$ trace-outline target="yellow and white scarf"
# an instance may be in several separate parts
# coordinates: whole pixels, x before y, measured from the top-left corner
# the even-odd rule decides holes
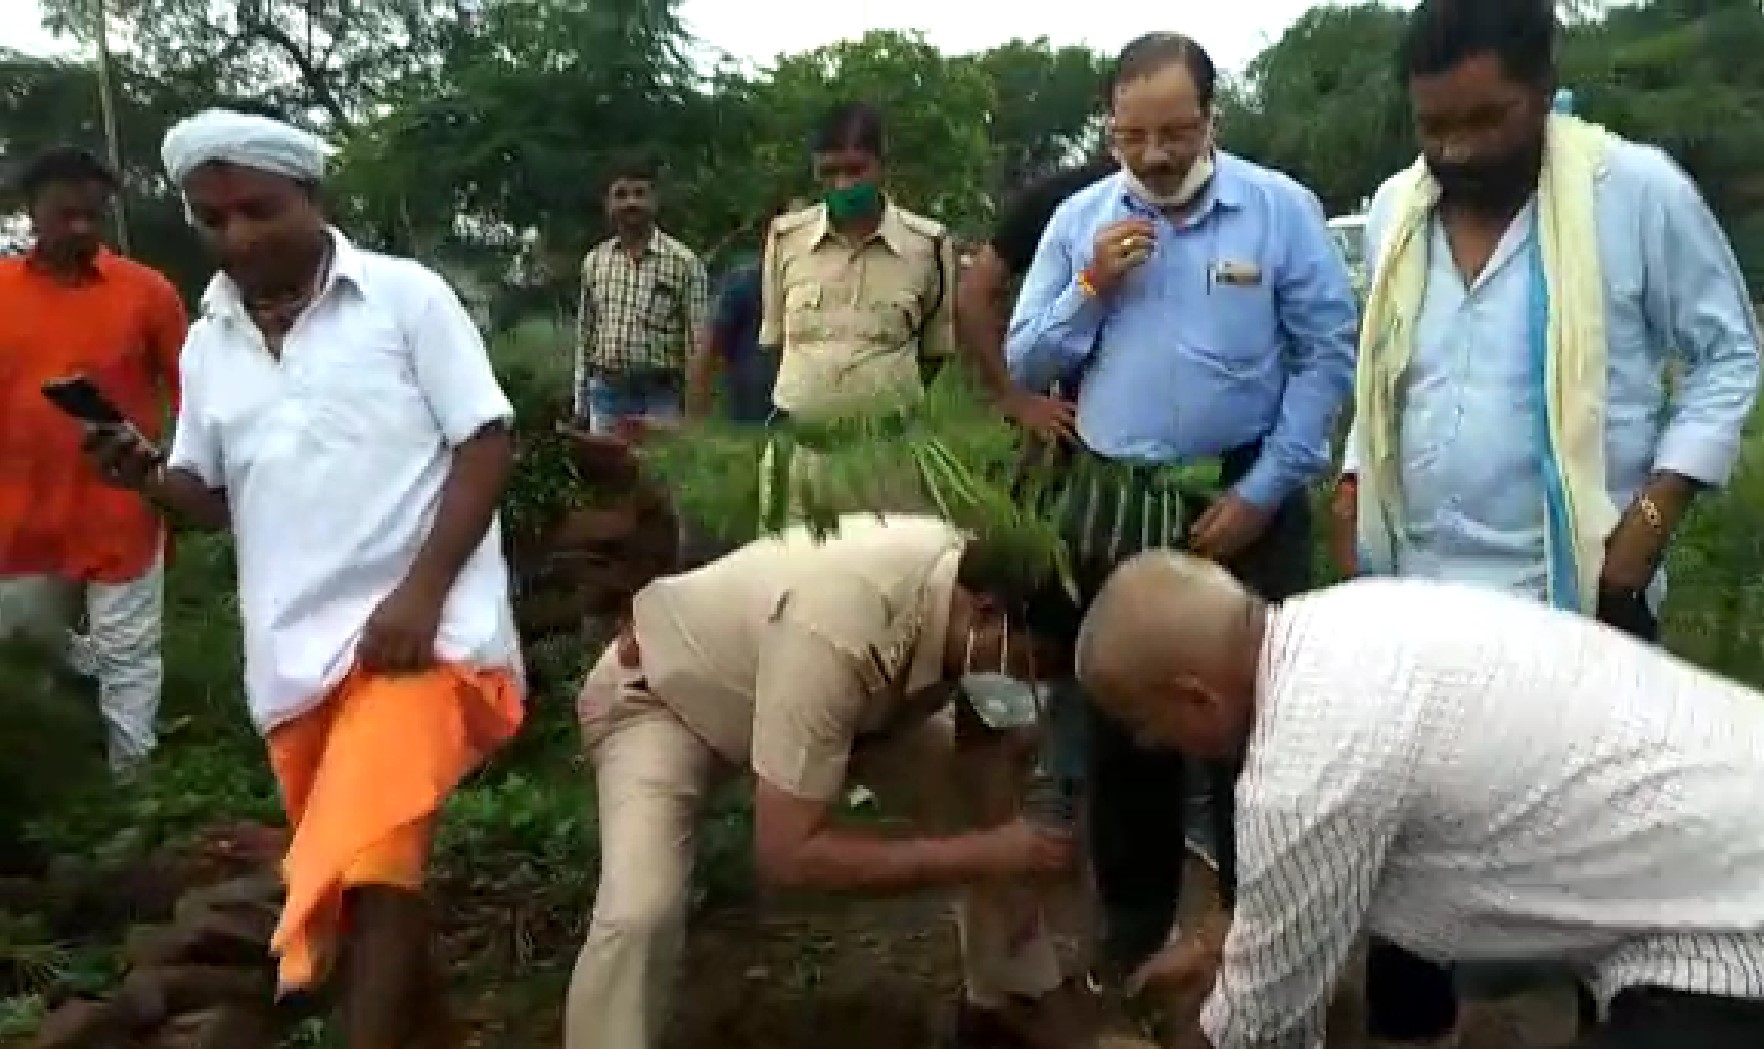
[[[1594,609],[1606,538],[1620,515],[1607,489],[1604,451],[1606,371],[1605,306],[1594,206],[1594,187],[1613,136],[1603,128],[1560,113],[1550,117],[1535,207],[1531,337],[1528,344],[1545,414],[1538,441],[1547,505],[1546,551],[1551,604],[1589,611]],[[1440,198],[1440,187],[1421,158],[1400,177],[1362,323],[1355,391],[1356,429],[1359,443],[1358,544],[1363,570],[1377,575],[1394,572],[1397,543],[1406,532],[1400,481],[1400,404],[1403,377],[1413,355],[1416,329],[1426,288],[1430,218]]]

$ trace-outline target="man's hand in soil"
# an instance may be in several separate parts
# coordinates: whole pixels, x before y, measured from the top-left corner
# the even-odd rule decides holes
[[[1147,961],[1129,978],[1126,989],[1130,995],[1151,994],[1170,1007],[1172,1018],[1180,1025],[1195,1019],[1216,978],[1221,963],[1223,947],[1229,928],[1229,917],[1223,914],[1209,915],[1196,929],[1168,945]]]
[[[1223,912],[1207,916],[1193,932],[1165,948],[1141,966],[1128,981],[1127,990],[1132,995],[1151,995],[1169,1024],[1165,1044],[1172,1049],[1210,1049],[1211,1044],[1200,1026],[1200,1013],[1217,979],[1229,918]]]

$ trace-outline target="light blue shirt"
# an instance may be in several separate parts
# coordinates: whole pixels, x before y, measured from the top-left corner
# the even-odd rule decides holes
[[[1077,367],[1083,368],[1077,403],[1077,430],[1086,445],[1104,457],[1162,463],[1212,456],[1263,439],[1261,456],[1235,489],[1246,501],[1270,509],[1327,471],[1335,418],[1352,385],[1357,310],[1344,260],[1332,241],[1316,196],[1286,176],[1219,152],[1215,176],[1194,207],[1178,224],[1131,194],[1118,173],[1070,196],[1054,214],[1022,286],[1005,346],[1013,379],[1034,390]],[[1098,229],[1126,218],[1149,218],[1157,228],[1152,255],[1101,301],[1085,293],[1076,278],[1091,262]]]
[[[1691,181],[1660,149],[1631,143],[1613,144],[1595,186],[1595,209],[1605,300],[1607,380],[1605,449],[1608,489],[1619,508],[1627,506],[1653,471],[1670,471],[1709,485],[1723,485],[1733,470],[1760,381],[1759,349],[1745,282],[1721,229]],[[1533,204],[1513,221],[1481,275],[1466,287],[1438,217],[1429,222],[1427,280],[1411,363],[1400,387],[1400,477],[1407,534],[1398,537],[1396,570],[1401,574],[1482,584],[1542,599],[1546,596],[1545,501],[1537,444],[1539,403],[1528,360],[1529,257],[1533,249]],[[1366,231],[1373,260],[1394,207],[1388,182],[1373,200]],[[1671,398],[1666,391],[1667,363],[1674,356],[1682,363]]]

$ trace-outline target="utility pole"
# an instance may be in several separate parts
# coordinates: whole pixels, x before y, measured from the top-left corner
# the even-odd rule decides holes
[[[130,248],[126,207],[125,203],[127,183],[122,163],[122,155],[115,103],[110,51],[108,44],[108,19],[104,0],[93,0],[96,20],[97,74],[102,124],[106,141],[109,164],[120,183],[112,201],[116,230],[118,251],[128,256]]]

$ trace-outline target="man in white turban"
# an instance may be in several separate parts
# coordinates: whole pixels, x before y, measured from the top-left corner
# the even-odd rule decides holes
[[[512,735],[523,717],[519,652],[495,512],[512,463],[511,407],[493,374],[483,340],[442,277],[412,261],[359,249],[325,220],[317,195],[326,152],[319,138],[274,120],[213,109],[176,125],[162,151],[196,229],[220,263],[182,356],[182,406],[168,455],[124,434],[95,430],[87,443],[111,478],[198,525],[232,529],[236,542],[249,706],[266,742],[294,834],[283,867],[288,894],[274,942],[284,991],[312,987],[337,960],[347,1041],[357,1049],[435,1049],[451,1044],[421,891],[435,815],[465,772]]]
[[[266,117],[213,109],[175,124],[165,137],[161,154],[169,175],[182,191],[190,221],[216,256],[225,275],[217,283],[230,279],[254,319],[271,321],[266,340],[277,342],[328,268],[334,240],[318,203],[318,188],[325,171],[327,144],[309,132]]]

